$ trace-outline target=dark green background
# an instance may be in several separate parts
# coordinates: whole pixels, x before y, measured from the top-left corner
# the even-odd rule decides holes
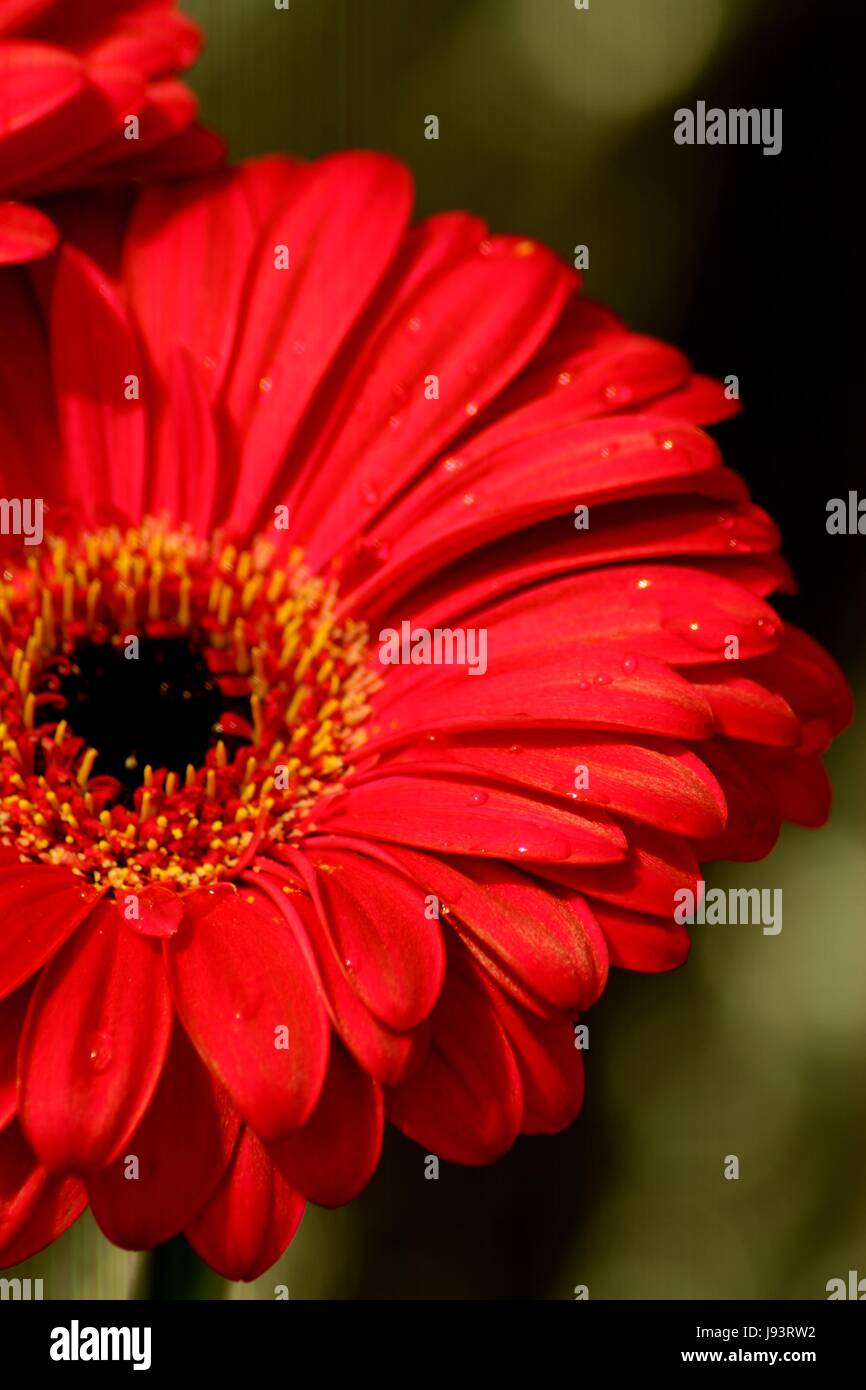
[[[234,157],[285,149],[309,157],[350,146],[386,149],[408,162],[416,177],[418,214],[459,206],[482,214],[494,228],[539,236],[570,259],[576,242],[590,246],[587,293],[607,300],[637,328],[678,342],[704,372],[738,374],[747,411],[720,434],[728,457],[781,524],[803,592],[786,610],[829,645],[861,688],[865,538],[826,536],[826,501],[863,483],[862,446],[853,406],[862,389],[862,272],[855,252],[856,84],[853,5],[778,0],[592,0],[586,13],[569,0],[293,0],[287,13],[265,0],[189,0],[209,35],[208,50],[192,75],[207,121],[228,135]],[[523,1139],[499,1165],[475,1172],[443,1165],[439,1182],[425,1181],[422,1151],[392,1134],[375,1179],[360,1201],[337,1213],[309,1210],[297,1240],[277,1268],[252,1286],[224,1290],[228,1297],[273,1297],[275,1284],[287,1283],[292,1297],[571,1298],[575,1284],[588,1284],[591,1298],[824,1298],[828,1279],[866,1268],[866,1048],[862,734],[856,729],[830,755],[838,802],[831,826],[818,833],[787,829],[769,861],[710,870],[713,884],[784,889],[784,929],[776,938],[749,927],[696,927],[691,961],[683,971],[662,977],[616,976],[590,1018],[587,1104],[571,1131],[551,1139]],[[26,1270],[46,1280],[46,1296],[122,1296],[147,1286],[143,1260],[109,1249],[87,1219]],[[773,159],[755,148],[680,148],[673,143],[673,110],[702,98],[710,105],[783,107],[783,152]],[[158,1291],[214,1294],[220,1283],[205,1271],[168,1265]],[[740,1156],[740,1180],[722,1178],[726,1154]],[[427,114],[440,117],[439,142],[423,139]]]

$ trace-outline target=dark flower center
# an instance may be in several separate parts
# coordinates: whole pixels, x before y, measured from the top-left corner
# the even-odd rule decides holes
[[[113,776],[130,792],[140,785],[144,767],[183,769],[189,762],[198,768],[216,738],[216,728],[225,704],[202,654],[183,638],[154,639],[140,635],[134,644],[79,642],[70,657],[71,668],[60,680],[59,693],[65,701],[64,716],[77,734],[99,751],[93,774]],[[249,719],[249,702],[245,700],[246,715]]]

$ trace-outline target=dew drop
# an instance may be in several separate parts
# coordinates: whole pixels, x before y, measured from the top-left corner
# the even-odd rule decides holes
[[[235,1022],[238,1023],[251,1020],[258,1012],[261,1006],[263,997],[261,991],[253,989],[237,1001],[234,1017]]]
[[[631,655],[623,659],[622,666],[623,670],[628,674],[632,674],[636,670],[637,664],[637,659]]]
[[[113,1056],[113,1042],[111,1036],[105,1032],[96,1032],[90,1037],[89,1060],[94,1070],[98,1073],[102,1073],[110,1066]]]
[[[374,541],[372,545],[372,550],[377,563],[382,564],[386,562],[390,557],[392,549],[391,542],[383,538],[379,538]]]
[[[603,686],[611,683],[612,678],[609,674],[601,673],[595,676],[595,684]]]
[[[578,683],[578,688],[581,690],[585,690],[589,688],[589,683],[586,679],[581,679]]]
[[[515,754],[523,752],[522,746],[518,744],[513,744],[508,747],[508,752]]]
[[[475,805],[481,805],[485,803],[489,800],[489,793],[479,790],[472,793],[470,797],[470,804]]]

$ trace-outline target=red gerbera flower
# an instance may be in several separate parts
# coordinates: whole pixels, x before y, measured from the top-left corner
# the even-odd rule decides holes
[[[125,226],[93,205],[59,255],[36,274],[4,272],[0,375],[6,503],[47,500],[46,540],[9,556],[0,591],[0,899],[1,1243],[7,1265],[50,1242],[89,1202],[104,1233],[121,1246],[144,1249],[179,1232],[223,1275],[249,1279],[269,1266],[293,1236],[306,1198],[329,1206],[352,1198],[376,1168],[385,1117],[439,1158],[482,1165],[508,1149],[518,1134],[558,1131],[578,1112],[583,1083],[574,1019],[599,996],[610,964],[653,971],[683,962],[689,938],[673,918],[675,890],[696,884],[700,859],[764,856],[785,818],[817,826],[829,810],[820,753],[849,716],[847,687],[822,649],[777,617],[766,597],[789,582],[772,525],[699,427],[730,412],[724,393],[672,348],[629,331],[607,310],[580,297],[575,274],[536,242],[495,235],[461,212],[409,226],[408,174],[391,160],[359,152],[305,165],[280,158],[140,194]]]
[[[195,124],[196,98],[173,74],[192,63],[201,45],[198,27],[175,11],[173,0],[5,0],[0,8],[0,264],[38,259],[55,247],[57,236],[52,220],[26,200],[65,188],[145,176],[158,177],[200,171],[222,159],[222,143]]]

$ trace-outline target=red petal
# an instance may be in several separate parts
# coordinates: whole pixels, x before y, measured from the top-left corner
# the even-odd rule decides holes
[[[319,973],[333,1024],[346,1047],[364,1070],[383,1084],[391,1084],[401,1079],[415,1062],[427,1039],[423,1025],[408,1033],[400,1033],[385,1026],[364,1005],[355,990],[351,975],[346,971],[344,958],[338,954],[333,938],[323,923],[320,913],[298,883],[296,875],[278,864],[263,860],[256,865],[260,872],[247,876],[248,883],[255,876],[259,888],[275,903],[302,940],[309,944]],[[307,877],[312,888],[313,870],[308,866]]]
[[[52,352],[55,383],[60,405],[63,438],[70,469],[79,483],[81,504],[89,521],[98,520],[101,509],[112,508],[137,523],[143,511],[146,457],[146,389],[139,350],[125,310],[114,288],[94,263],[68,245],[62,250],[55,280],[52,314]],[[140,399],[126,399],[126,378],[138,377]]]
[[[401,493],[416,475],[491,402],[544,338],[574,284],[574,274],[545,247],[517,238],[495,236],[469,248],[463,248],[420,282],[412,259],[404,271],[409,284],[397,282],[378,322],[371,324],[328,412],[328,426],[293,488],[293,513],[312,564],[319,564],[357,531],[359,504],[370,517]],[[439,397],[431,400],[426,389],[430,372],[437,376]],[[339,485],[348,475],[357,479],[354,488]],[[444,227],[442,237],[453,238],[451,227]],[[422,246],[420,256],[428,258],[429,248]]]
[[[129,224],[124,253],[124,280],[130,302],[157,373],[166,381],[176,348],[187,348],[191,362],[203,373],[209,399],[218,391],[229,365],[238,316],[242,286],[254,240],[255,229],[241,173],[222,173],[183,184],[148,187],[138,198]],[[190,265],[208,265],[208,276],[190,275]]]
[[[407,1031],[429,1015],[440,992],[445,972],[445,952],[438,922],[426,918],[424,891],[406,876],[373,859],[339,850],[316,853],[311,850],[308,860],[316,867],[315,896],[320,916],[333,941],[335,954],[342,960],[360,1001],[385,1025],[397,1031]]]
[[[553,1009],[586,1008],[602,993],[607,973],[607,957],[604,940],[585,904],[570,904],[553,889],[501,863],[489,863],[478,860],[459,860],[456,864],[404,851],[397,853],[397,859],[440,899],[440,912],[444,904],[447,923],[463,937],[470,950],[480,946],[479,957],[496,972],[504,985],[525,999],[524,991]],[[513,981],[520,982],[515,992]]]
[[[8,925],[0,935],[0,997],[10,993],[39,969],[58,949],[94,909],[100,895],[69,871],[42,864],[23,864],[14,859],[0,863],[0,914]]]
[[[40,259],[49,254],[57,244],[58,232],[51,220],[36,209],[25,204],[7,201],[0,203],[0,264],[11,264],[27,262]]]
[[[30,981],[0,1002],[0,1129],[4,1128],[16,1113],[17,1107],[17,1056],[20,1038],[34,983]]]
[[[28,1259],[60,1236],[81,1214],[87,1202],[84,1184],[75,1177],[53,1177],[40,1167],[25,1142],[17,1123],[13,1123],[0,1136],[0,1267],[8,1268]]]
[[[574,1020],[560,1015],[550,1020],[540,1019],[494,989],[492,996],[499,1018],[505,1028],[520,1071],[524,1100],[524,1108],[521,1132],[531,1134],[549,1134],[558,1132],[571,1124],[581,1108],[584,1091],[584,1072],[582,1052],[575,1047]]]
[[[138,931],[144,935],[164,939],[172,936],[179,930],[184,914],[184,907],[181,898],[169,888],[157,884],[153,884],[144,889],[137,897],[138,917],[130,919],[128,923],[131,930]],[[124,913],[123,895],[119,895],[118,907]]]
[[[263,229],[255,255],[255,273],[248,285],[246,311],[228,388],[227,407],[240,442],[240,468],[231,521],[242,534],[252,529],[276,481],[280,463],[309,406],[310,399],[349,329],[388,265],[405,230],[411,203],[411,184],[406,170],[394,160],[361,151],[329,156],[308,168],[296,192]],[[277,247],[288,247],[289,268],[276,268]]]
[[[265,1148],[250,1129],[243,1128],[231,1165],[221,1185],[205,1209],[187,1228],[185,1235],[201,1258],[226,1279],[251,1281],[271,1267],[290,1243],[299,1225],[305,1207],[304,1198],[291,1188],[271,1160]]]
[[[172,1023],[171,1003],[159,947],[127,929],[114,906],[108,902],[99,905],[87,923],[43,971],[28,1011],[19,1053],[20,1109],[28,1140],[45,1166],[53,1170],[86,1172],[109,1162],[137,1126],[156,1088],[168,1048]]]
[[[309,1200],[326,1207],[335,1207],[350,1201],[366,1186],[377,1166],[381,1149],[384,1123],[384,1109],[380,1086],[351,1060],[339,1043],[333,1043],[328,1075],[317,1107],[303,1128],[287,1138],[269,1146],[271,1157],[290,1185]]]
[[[687,960],[691,942],[686,927],[675,922],[672,917],[665,919],[636,914],[609,903],[595,902],[593,906],[596,918],[605,935],[612,965],[639,972],[660,972],[678,968]]]
[[[262,1137],[277,1138],[297,1128],[309,1118],[321,1091],[327,1066],[330,1029],[317,984],[292,932],[280,916],[264,913],[242,894],[201,890],[185,898],[186,918],[180,931],[164,948],[177,1011],[201,1056],[231,1094],[239,1110]],[[281,1028],[288,1028],[288,1047],[277,1046]]]
[[[88,1179],[88,1191],[93,1213],[105,1235],[115,1244],[127,1249],[148,1249],[171,1238],[185,1228],[209,1200],[227,1170],[241,1125],[224,1092],[209,1074],[180,1028],[176,1028],[163,1076],[140,1126],[129,1138],[122,1153],[108,1167]],[[138,1158],[138,1177],[127,1177],[129,1156]]]
[[[521,784],[580,804],[594,806],[688,836],[703,837],[718,834],[724,826],[726,811],[724,797],[717,782],[693,753],[680,751],[674,743],[663,751],[597,734],[568,735],[531,730],[516,744],[512,733],[478,733],[439,739],[406,748],[386,766],[398,770],[404,765],[432,763],[443,769],[455,764],[485,777]],[[573,792],[578,768],[586,770],[586,788]]]
[[[487,994],[469,965],[454,952],[450,957],[446,985],[432,1019],[433,1040],[425,1062],[409,1079],[386,1093],[386,1115],[400,1130],[440,1158],[469,1165],[488,1164],[511,1147],[521,1126],[523,1103],[520,1074],[514,1055]]]
[[[377,839],[459,854],[491,855],[516,860],[579,863],[606,863],[621,859],[626,843],[621,831],[611,823],[580,816],[534,798],[491,785],[480,790],[475,784],[430,777],[421,778],[383,775],[350,788],[345,795],[332,798],[316,821],[320,829],[336,833],[361,834]]]

